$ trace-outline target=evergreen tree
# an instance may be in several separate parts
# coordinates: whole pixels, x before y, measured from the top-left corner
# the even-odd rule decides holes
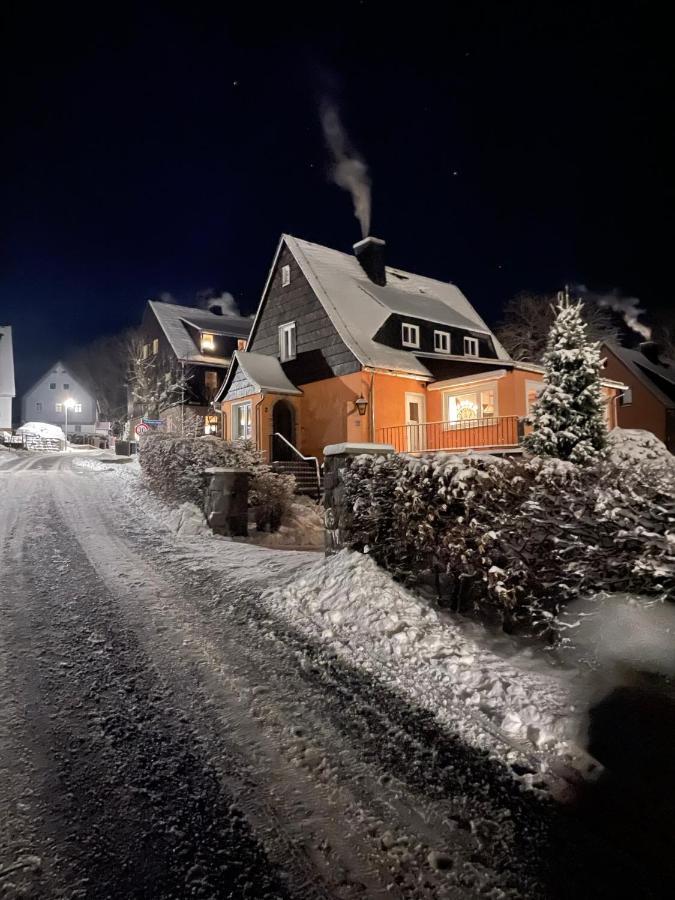
[[[554,457],[580,464],[589,463],[605,445],[606,430],[600,381],[601,361],[598,344],[587,337],[587,326],[582,317],[583,302],[570,302],[569,296],[560,294],[543,361],[545,367],[544,387],[533,409],[533,430],[524,443],[529,451],[540,456]]]

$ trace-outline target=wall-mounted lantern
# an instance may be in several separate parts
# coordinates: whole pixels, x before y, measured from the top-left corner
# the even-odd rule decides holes
[[[361,396],[354,401],[359,416],[365,416],[368,405],[368,401]]]

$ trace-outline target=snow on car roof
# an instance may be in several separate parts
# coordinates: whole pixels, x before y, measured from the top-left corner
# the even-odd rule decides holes
[[[509,360],[509,356],[474,308],[455,285],[386,266],[387,285],[380,287],[369,280],[355,256],[283,234],[282,240],[289,248],[331,319],[342,339],[362,365],[431,377],[429,370],[413,352],[385,346],[372,339],[392,313],[408,316],[451,327],[457,327],[492,336],[498,359]]]

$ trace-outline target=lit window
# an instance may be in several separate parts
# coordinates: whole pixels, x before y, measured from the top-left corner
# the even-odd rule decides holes
[[[528,380],[525,385],[526,395],[526,414],[531,416],[535,404],[543,388],[543,382]]]
[[[37,401],[36,404],[36,410],[37,412],[41,412],[42,410],[42,402]]]
[[[452,423],[466,423],[481,419],[492,418],[497,415],[496,398],[496,384],[488,384],[477,390],[452,393],[444,393],[444,401],[446,420]]]
[[[245,351],[246,349],[247,344],[247,340],[245,339],[238,339],[237,344],[237,349],[240,351]]]
[[[446,332],[434,330],[434,348],[435,352],[446,353],[446,354],[450,353],[450,334]]]
[[[63,383],[63,389],[65,390],[69,390],[70,388],[70,384],[68,383]]]
[[[282,282],[282,286],[284,287],[289,285],[291,280],[290,273],[290,265],[285,265],[281,267]]]
[[[215,341],[213,333],[202,332],[201,337],[201,351],[213,351],[215,348]]]
[[[75,403],[72,408],[74,413],[81,413],[82,411],[82,404],[80,403]]]
[[[159,341],[158,339],[154,339],[152,343],[152,351],[153,355],[156,355],[159,351]]]
[[[55,406],[55,411],[58,412],[62,412],[63,410],[63,404],[61,403],[56,403]]]
[[[402,342],[403,346],[418,348],[420,345],[420,331],[419,326],[406,323],[402,323]]]
[[[279,326],[279,345],[280,359],[282,362],[291,360],[296,358],[296,323],[292,322]]]
[[[143,347],[142,353],[142,357],[143,359],[147,359],[149,355],[150,350],[150,346],[148,344],[144,344]]]
[[[250,439],[251,435],[251,403],[247,402],[240,404],[234,405],[232,411],[232,417],[233,439],[237,440]]]
[[[51,391],[56,389],[56,383],[50,383],[49,387]]]
[[[463,345],[464,347],[464,355],[469,356],[479,356],[479,344],[477,338],[468,337],[464,337]]]
[[[624,392],[619,395],[619,402],[621,406],[627,406],[632,404],[633,400],[632,389],[628,387]]]

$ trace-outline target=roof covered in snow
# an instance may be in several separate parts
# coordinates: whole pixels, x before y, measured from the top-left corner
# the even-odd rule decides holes
[[[14,361],[13,357],[12,330],[10,326],[0,326],[0,395],[7,397],[15,397],[15,392]]]
[[[380,344],[373,339],[390,315],[397,314],[492,336],[498,359],[509,361],[510,357],[466,298],[455,285],[386,266],[387,285],[377,286],[367,277],[355,255],[342,252],[283,234],[279,248],[279,252],[284,244],[288,247],[346,345],[363,366],[408,373],[431,378],[431,372],[413,352]],[[255,333],[255,323],[250,337]]]
[[[607,341],[605,345],[629,370],[638,380],[654,394],[666,408],[675,408],[675,361],[661,357],[658,363],[651,360],[639,349],[630,349],[622,346],[613,341]]]
[[[229,359],[214,356],[204,357],[186,326],[191,325],[201,331],[240,338],[247,338],[251,327],[251,319],[238,316],[222,316],[205,310],[157,301],[149,301],[149,305],[178,359],[196,363],[203,362],[228,365]]]
[[[237,366],[241,368],[252,385],[257,388],[259,392],[265,392],[281,394],[300,395],[302,392],[287,377],[278,358],[260,353],[235,351],[232,364],[232,375]]]

